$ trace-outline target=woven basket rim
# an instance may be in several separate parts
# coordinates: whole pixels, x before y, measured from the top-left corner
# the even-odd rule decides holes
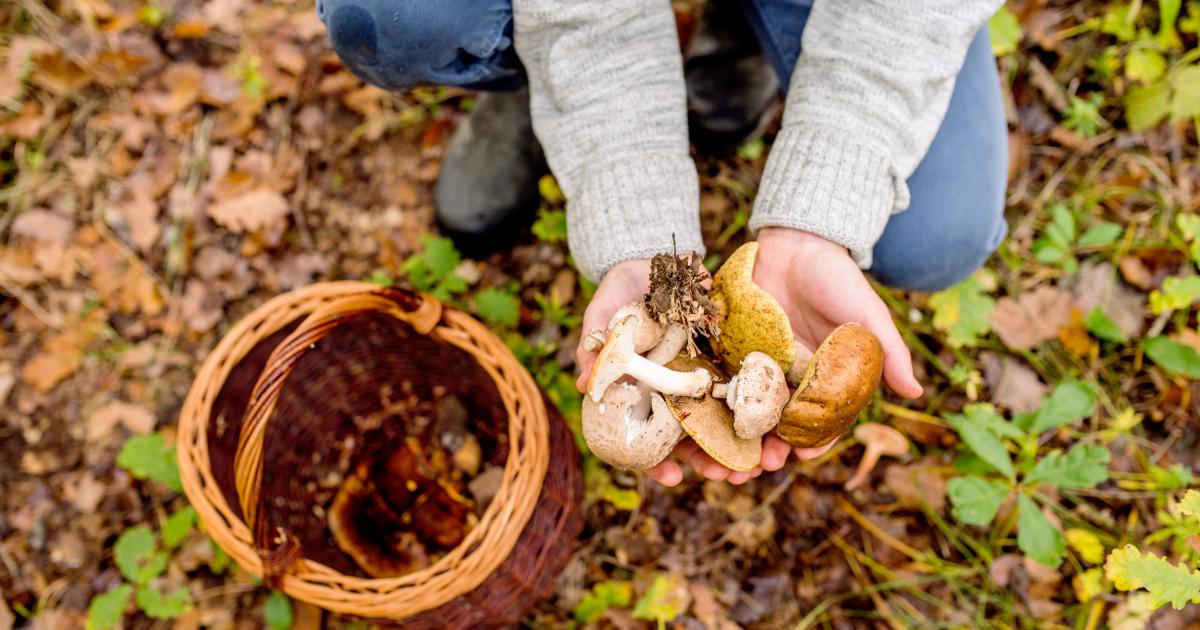
[[[540,390],[509,349],[482,324],[459,310],[446,306],[430,336],[468,352],[490,376],[507,410],[510,449],[498,493],[463,543],[426,569],[391,578],[368,578],[346,575],[316,561],[301,559],[282,578],[280,589],[291,596],[339,612],[364,616],[400,618],[440,606],[480,585],[510,554],[533,513],[549,463],[549,418]],[[261,578],[264,568],[254,546],[252,533],[243,521],[237,518],[217,485],[209,465],[207,429],[215,399],[232,370],[259,342],[321,305],[352,294],[381,292],[381,286],[364,282],[344,281],[314,284],[270,299],[230,328],[199,368],[180,415],[177,440],[179,468],[183,489],[209,534],[241,567]]]

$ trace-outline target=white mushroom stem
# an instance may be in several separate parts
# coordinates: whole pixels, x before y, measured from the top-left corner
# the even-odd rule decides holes
[[[643,357],[636,354],[628,358],[624,370],[626,374],[643,383],[652,389],[666,395],[694,397],[699,397],[708,391],[712,383],[712,375],[708,370],[698,368],[690,372],[679,372],[666,368]]]
[[[657,346],[644,355],[646,359],[660,365],[664,365],[676,357],[686,345],[687,339],[687,331],[683,326],[676,324],[670,324],[666,329],[662,339]]]
[[[642,353],[649,351],[659,344],[664,335],[664,326],[652,317],[643,301],[639,300],[621,307],[612,317],[607,328],[611,331],[618,323],[630,317],[636,318],[635,352]]]
[[[714,383],[711,394],[714,398],[723,399],[729,401],[736,397],[736,387],[738,380],[738,376],[734,375],[728,383]]]
[[[665,395],[699,397],[709,390],[712,380],[711,373],[701,367],[691,372],[676,372],[640,355],[634,350],[637,324],[636,316],[629,316],[610,329],[606,343],[597,356],[588,385],[588,395],[596,402],[600,401],[608,387],[626,375]],[[669,348],[664,348],[661,356],[667,356]]]

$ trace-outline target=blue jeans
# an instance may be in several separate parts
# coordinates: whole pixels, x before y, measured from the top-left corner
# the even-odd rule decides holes
[[[1007,132],[997,74],[985,26],[973,40],[955,86],[948,112],[929,150],[908,181],[911,197],[909,209],[891,218],[873,252],[874,261],[869,273],[888,287],[927,291],[939,290],[962,280],[979,268],[1001,242],[1008,228],[1003,216],[1007,168]],[[391,90],[426,84],[454,85],[487,90],[515,89],[524,83],[523,70],[513,47],[511,0],[318,0],[317,11],[329,30],[334,49],[349,69],[366,81]],[[802,35],[813,0],[740,0],[746,15],[785,90],[801,50]]]

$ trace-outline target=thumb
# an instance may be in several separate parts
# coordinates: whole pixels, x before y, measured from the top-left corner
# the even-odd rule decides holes
[[[915,378],[910,350],[908,349],[884,305],[880,303],[878,308],[868,319],[866,325],[880,340],[884,354],[884,380],[890,388],[900,396],[910,399],[918,398],[923,392],[923,388]]]

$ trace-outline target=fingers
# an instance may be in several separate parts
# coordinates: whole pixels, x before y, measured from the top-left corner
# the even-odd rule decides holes
[[[717,462],[692,441],[688,440],[676,448],[675,454],[697,472],[707,479],[717,481],[726,480],[733,471]]]
[[[682,470],[676,462],[670,459],[667,459],[653,467],[643,472],[663,486],[672,487],[677,485],[682,481],[683,475]]]
[[[902,397],[912,399],[921,396],[923,389],[914,376],[911,353],[902,338],[885,306],[880,302],[877,311],[867,318],[866,325],[880,340],[884,353],[884,380],[890,388]]]
[[[829,451],[837,442],[836,438],[835,440],[824,446],[813,448],[796,448],[794,451],[798,458],[802,460],[808,460],[817,458]]]
[[[773,434],[766,437],[763,444],[763,449],[761,461],[761,468],[766,471],[773,472],[782,468],[785,464],[791,448],[791,446],[781,438]]]

